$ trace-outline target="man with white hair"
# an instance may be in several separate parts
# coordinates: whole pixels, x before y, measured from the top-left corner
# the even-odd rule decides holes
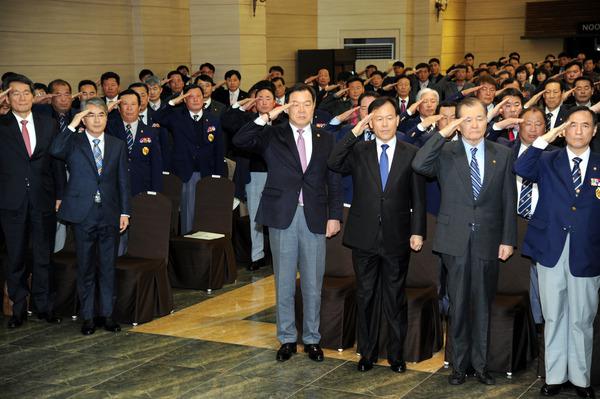
[[[419,137],[435,128],[435,123],[442,117],[435,114],[439,101],[439,95],[437,91],[429,88],[424,88],[418,92],[416,98],[417,110],[418,112],[406,119],[400,124],[398,129],[406,135],[410,143],[417,145]]]

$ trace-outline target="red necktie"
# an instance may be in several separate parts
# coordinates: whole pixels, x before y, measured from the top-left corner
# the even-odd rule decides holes
[[[406,102],[405,100],[401,100],[400,112],[401,114],[405,112],[406,110]]]
[[[22,127],[22,131],[21,129],[23,139],[29,156],[30,158],[32,154],[31,145],[29,133],[27,128],[26,125],[28,122],[27,120],[23,120],[21,121]]]
[[[351,118],[351,123],[352,125],[356,125],[358,122],[359,118],[359,114],[358,110],[357,110],[353,112]]]

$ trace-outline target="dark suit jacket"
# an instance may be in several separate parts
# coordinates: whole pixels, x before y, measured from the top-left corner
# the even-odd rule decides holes
[[[194,171],[199,171],[202,176],[219,175],[224,175],[224,139],[219,120],[212,115],[204,112],[200,120],[202,133],[199,137],[194,130],[194,122],[186,107],[174,107],[168,106],[163,110],[156,112],[155,117],[161,127],[165,127],[173,134],[173,149],[171,155],[171,169],[174,174],[181,178],[183,182],[187,182]]]
[[[339,174],[330,171],[327,166],[327,160],[334,146],[334,136],[311,125],[313,146],[311,160],[303,174],[293,133],[289,123],[275,126],[261,126],[251,122],[244,126],[235,136],[233,142],[238,147],[260,153],[266,161],[269,172],[256,217],[257,223],[282,230],[289,227],[297,209],[300,189],[303,193],[304,211],[307,225],[310,231],[316,234],[325,234],[327,220],[332,219],[342,220],[342,193]]]
[[[500,244],[517,246],[516,203],[516,184],[512,169],[512,154],[511,150],[497,143],[485,140],[485,156],[484,179],[478,200],[473,200],[469,163],[462,139],[447,142],[440,134],[434,134],[418,152],[413,161],[413,167],[417,172],[430,177],[437,177],[441,190],[441,201],[433,247],[434,251],[454,256],[464,256],[471,236],[474,255],[481,259],[492,260],[497,259]],[[475,234],[471,235],[471,224],[475,224]]]
[[[328,165],[334,171],[351,175],[354,182],[353,199],[344,233],[343,243],[349,247],[372,251],[378,247],[378,230],[382,228],[383,250],[389,254],[410,253],[409,239],[411,235],[420,235],[425,237],[426,227],[425,202],[425,178],[412,170],[411,163],[417,151],[416,147],[397,140],[394,154],[386,186],[382,188],[376,144],[376,140],[364,141],[362,136],[356,137],[350,131],[342,140],[337,143],[329,159]]]
[[[348,97],[337,98],[333,95],[329,95],[323,99],[319,106],[319,109],[327,112],[334,117],[352,108],[352,102]]]
[[[208,107],[204,109],[204,111],[213,115],[218,118],[220,118],[222,114],[226,109],[227,107],[222,103],[213,99],[211,99],[211,103]]]
[[[105,146],[103,156],[103,166],[102,175],[98,173],[91,146],[85,133],[73,132],[67,127],[56,137],[50,148],[50,154],[66,162],[70,173],[69,179],[58,215],[59,218],[67,222],[80,223],[86,218],[94,204],[95,193],[99,190],[102,200],[103,217],[105,223],[119,226],[120,215],[125,214],[130,215],[130,187],[126,144],[121,140],[104,133]]]
[[[17,120],[13,113],[9,113],[0,117],[0,209],[15,210],[19,208],[23,202],[28,190],[30,191],[29,198],[34,209],[41,211],[52,211],[55,206],[55,201],[62,198],[66,180],[64,165],[50,155],[49,148],[57,132],[57,123],[49,117],[33,112],[33,119],[36,135],[36,145],[30,159],[28,155]]]
[[[558,109],[558,115],[555,122],[555,123],[553,127],[561,126],[560,125],[565,122],[567,113],[568,113],[569,109],[568,105],[562,104],[561,105]],[[566,142],[564,138],[565,137],[558,137],[553,143],[554,146],[559,147],[564,147],[566,146]],[[542,108],[543,112],[546,113],[545,108]]]
[[[522,177],[538,183],[539,199],[534,215],[529,222],[524,244],[523,253],[545,266],[554,267],[561,255],[567,235],[570,234],[569,261],[571,274],[576,277],[594,277],[600,275],[600,258],[597,253],[600,246],[600,226],[597,221],[600,220],[600,189],[597,185],[600,180],[600,154],[591,152],[581,190],[578,197],[574,190],[567,150],[564,148],[553,151],[545,151],[531,146],[515,163],[514,168],[516,173]]]
[[[228,107],[232,106],[229,99],[229,90],[223,87],[221,87],[214,91],[213,92],[211,98],[216,101],[221,103]],[[242,99],[248,98],[248,93],[240,89],[237,101],[244,100]]]
[[[141,122],[138,122],[131,154],[128,154],[130,177],[131,195],[132,197],[141,192],[151,191],[158,192],[162,192],[163,187],[162,180],[162,160],[160,143],[157,129],[149,127]],[[122,120],[110,121],[106,129],[106,133],[122,140],[127,144],[127,135],[124,124]]]
[[[432,88],[439,92],[440,97],[440,101],[448,100],[456,96],[459,92],[458,88],[455,81],[449,80],[448,76],[445,76],[435,84]],[[466,82],[461,90],[469,88],[474,87],[473,83]]]

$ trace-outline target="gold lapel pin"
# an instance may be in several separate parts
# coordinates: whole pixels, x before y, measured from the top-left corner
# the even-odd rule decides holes
[[[320,138],[320,134],[318,132],[316,136],[319,138]]]
[[[594,171],[597,171],[597,167],[595,165],[593,168]]]
[[[495,164],[496,164],[496,160],[492,160],[492,163]]]

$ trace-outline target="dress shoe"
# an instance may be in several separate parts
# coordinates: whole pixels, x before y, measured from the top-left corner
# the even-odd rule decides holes
[[[110,318],[106,318],[104,325],[104,329],[107,331],[112,332],[119,332],[122,330],[121,329],[120,325]]]
[[[106,322],[106,318],[101,316],[96,316],[98,317],[94,317],[93,321],[95,326],[98,327],[104,327],[104,326]]]
[[[562,384],[544,384],[541,388],[539,393],[543,396],[554,396],[560,393],[562,386]]]
[[[283,343],[277,352],[276,359],[276,360],[281,362],[289,360],[291,358],[292,354],[297,352],[297,347],[296,343]]]
[[[451,375],[450,375],[448,380],[451,385],[460,385],[466,382],[466,374],[463,372],[459,372],[461,371],[454,370]]]
[[[373,367],[373,362],[370,361],[364,358],[361,358],[359,362],[357,367],[358,371],[363,372],[365,372],[371,370]]]
[[[94,334],[95,330],[94,320],[84,320],[83,324],[81,328],[81,331],[83,335],[90,335]]]
[[[252,261],[250,265],[246,268],[250,271],[255,271],[264,266],[265,264],[265,259],[264,257],[256,261]]]
[[[320,362],[324,360],[324,357],[323,352],[319,345],[320,344],[305,344],[304,347],[304,352],[308,354],[309,358],[314,361]]]
[[[578,396],[584,398],[595,398],[595,394],[593,388],[590,386],[585,388],[577,387],[576,385],[575,390]]]
[[[14,315],[13,316],[12,315],[7,323],[7,328],[12,329],[22,326],[23,322],[25,318]]]
[[[53,324],[59,324],[62,322],[62,318],[55,316],[51,313],[42,312],[37,314],[37,318],[40,320],[46,320],[48,323]]]
[[[396,362],[390,365],[391,370],[397,373],[404,373],[406,370],[406,363],[403,361],[399,362]]]
[[[476,371],[475,376],[480,383],[487,385],[495,385],[496,382],[494,377],[490,375],[488,371],[484,371],[482,372],[477,372]]]

